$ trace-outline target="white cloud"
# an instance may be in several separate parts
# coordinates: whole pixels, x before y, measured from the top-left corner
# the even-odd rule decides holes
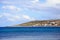
[[[14,21],[12,22],[19,21],[20,21],[20,16],[11,16],[13,17],[8,17],[7,20],[10,21]]]
[[[1,7],[4,9],[8,9],[14,11],[21,11],[22,9],[12,5],[9,5]]]
[[[39,0],[33,0],[30,2],[35,3],[39,2]]]
[[[0,15],[0,18],[4,16],[2,15]]]
[[[29,17],[31,16],[26,15],[22,15],[23,18],[29,20],[34,20],[36,19]]]
[[[46,4],[47,3],[48,3],[52,5],[55,4],[59,4],[60,2],[60,0],[47,0]]]
[[[12,14],[8,13],[3,13],[3,15],[7,17],[12,16]]]
[[[47,0],[43,3],[40,3],[40,0],[28,0],[24,1],[22,0],[16,1],[18,0],[12,1],[13,0],[9,1],[10,0],[6,1],[2,1],[2,3],[7,4],[14,4],[15,5],[16,4],[22,6],[22,5],[26,5],[27,4],[32,5],[33,2],[33,6],[35,3],[37,6],[39,3],[41,7],[41,5],[48,6],[53,6],[57,4],[60,4],[60,0]],[[37,3],[38,3],[38,4],[37,4]]]
[[[60,0],[46,0],[46,2],[41,4],[45,6],[51,6],[49,7],[53,6],[51,7],[56,6],[58,5],[56,4],[60,4]]]
[[[60,10],[60,0],[47,0],[43,3],[40,3],[39,0],[37,2],[34,0],[30,1],[33,2],[29,4],[27,3],[29,5],[25,5],[25,9],[32,10],[37,12],[37,11],[41,12],[39,11],[48,11],[49,9],[49,12],[52,12],[51,10],[53,9],[51,8],[54,8],[53,13],[55,9],[56,11],[56,9]]]
[[[6,20],[10,21],[15,22],[16,20],[12,18],[9,18]]]
[[[3,4],[11,4],[13,2],[6,1],[2,1]]]
[[[20,21],[21,17],[20,19],[20,16],[13,16],[9,18],[8,19],[8,20],[13,21]]]
[[[25,6],[27,6],[27,8],[34,9],[39,9],[42,10],[40,9],[50,8],[48,7],[56,8],[60,9],[60,6],[57,4],[60,4],[60,0],[47,0],[43,3],[40,3],[39,0],[32,0],[31,2],[33,3]]]
[[[27,15],[22,15],[24,14],[20,15],[15,15],[8,13],[3,13],[3,16],[9,21],[16,22],[14,21],[26,20],[31,20],[29,21],[34,20],[36,20],[34,18]]]
[[[57,4],[60,4],[60,0],[47,0],[43,3],[40,3],[40,0],[25,0],[27,1],[19,0],[20,1],[15,0],[14,2],[12,1],[2,1],[2,3],[7,4],[20,5],[20,6],[30,8],[31,7],[35,8],[33,7],[38,8],[42,8],[40,9],[47,7],[49,7],[60,8],[60,6],[57,6]],[[9,6],[11,7],[7,6],[11,9],[17,10],[15,9],[20,10],[22,10],[20,8],[16,8],[16,6],[12,6],[13,5]],[[27,4],[28,4],[28,5],[27,6]],[[3,6],[3,8],[4,8],[4,7]]]
[[[28,1],[27,0],[26,1],[19,0],[19,1],[15,0],[14,2],[13,1],[9,1],[9,3],[16,5],[16,4],[22,7],[22,8],[25,8],[24,10],[26,9],[26,10],[28,9],[30,11],[30,10],[36,10],[36,13],[38,11],[40,12],[41,10],[46,11],[47,10],[47,13],[49,11],[53,13],[55,12],[54,10],[55,8],[60,9],[60,6],[59,5],[60,5],[60,0],[47,0],[44,3],[40,3],[40,0],[28,0]],[[3,6],[4,9],[6,8],[7,9],[7,8],[11,10],[21,10],[20,8],[16,7],[17,6],[9,5],[9,6]],[[27,15],[23,16],[25,19],[34,19]],[[8,2],[5,3],[8,4]],[[52,10],[53,7],[54,9]],[[57,5],[58,3],[59,5]],[[53,10],[54,12],[52,12]],[[57,11],[56,12],[57,13]],[[13,2],[13,3],[12,2]],[[25,11],[24,11],[25,12]]]
[[[60,7],[56,4],[60,4],[60,0],[45,0],[47,1],[43,4],[41,4],[45,7],[51,7],[55,8]]]
[[[52,7],[56,7],[58,3],[59,4],[60,4],[60,0],[46,0],[46,3],[45,1],[44,6]]]
[[[3,16],[9,21],[19,21],[21,17],[19,15],[15,15],[8,13],[3,13]]]
[[[26,15],[23,15],[23,18],[28,19],[30,19],[30,17]]]

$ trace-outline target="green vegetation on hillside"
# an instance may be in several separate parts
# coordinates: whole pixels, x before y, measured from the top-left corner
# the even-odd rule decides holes
[[[36,20],[38,21],[32,21],[20,24],[16,25],[17,26],[60,26],[60,20],[44,20],[40,21]]]

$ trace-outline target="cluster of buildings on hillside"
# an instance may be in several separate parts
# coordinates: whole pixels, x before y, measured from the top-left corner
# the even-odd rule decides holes
[[[46,21],[41,21],[38,23],[32,26],[60,26],[60,20],[48,20]]]
[[[60,26],[60,20],[44,20],[40,21],[33,21],[21,24],[15,25],[18,26],[34,26],[32,27],[37,26]]]

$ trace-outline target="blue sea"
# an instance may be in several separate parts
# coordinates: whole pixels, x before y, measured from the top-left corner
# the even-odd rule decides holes
[[[0,40],[60,40],[60,27],[0,27]]]

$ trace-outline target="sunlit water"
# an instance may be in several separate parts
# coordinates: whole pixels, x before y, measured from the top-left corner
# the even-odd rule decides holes
[[[10,27],[1,27],[0,30],[0,40],[60,40],[60,28],[58,27],[14,27],[16,28]]]

